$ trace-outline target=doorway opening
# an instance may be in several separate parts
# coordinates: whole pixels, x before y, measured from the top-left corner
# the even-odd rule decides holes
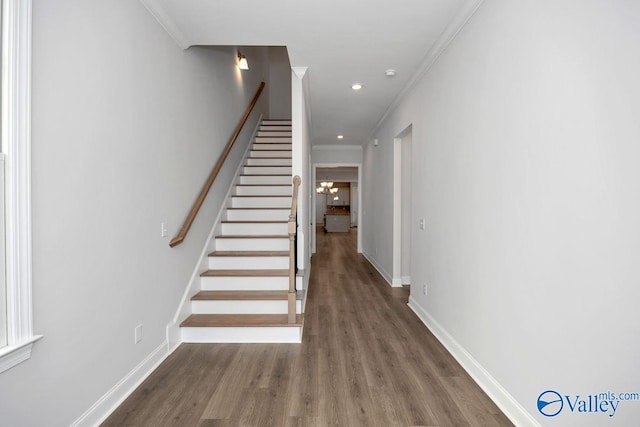
[[[362,178],[360,164],[314,164],[312,169],[314,188],[321,188],[322,183],[331,183],[335,193],[326,192],[320,194],[315,190],[312,199],[312,254],[317,252],[316,240],[318,231],[323,232],[342,232],[356,229],[357,237],[357,252],[362,253],[361,235],[361,213],[359,208],[361,201],[360,187]]]
[[[413,209],[412,194],[412,127],[411,125],[394,137],[394,165],[393,200],[394,204],[393,213],[393,271],[392,286],[411,285],[411,245]]]

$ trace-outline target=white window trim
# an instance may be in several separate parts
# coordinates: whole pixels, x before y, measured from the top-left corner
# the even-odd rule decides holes
[[[31,354],[33,343],[43,337],[33,334],[31,280],[31,178],[30,164],[31,82],[31,0],[3,0],[2,74],[4,78],[2,94],[2,134],[3,150],[6,156],[6,200],[5,204],[6,244],[7,330],[8,345],[0,349],[0,373],[28,359]]]

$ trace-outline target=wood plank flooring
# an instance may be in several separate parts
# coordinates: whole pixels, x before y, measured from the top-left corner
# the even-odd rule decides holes
[[[303,344],[183,344],[105,421],[104,426],[348,426],[511,426],[509,421],[407,307],[408,290],[390,288],[372,267],[355,249],[355,229],[348,233],[318,233],[318,254],[313,257],[309,294],[306,308]]]

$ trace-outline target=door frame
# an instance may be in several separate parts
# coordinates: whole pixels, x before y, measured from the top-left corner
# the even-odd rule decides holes
[[[394,137],[393,142],[393,211],[392,240],[392,280],[391,284],[394,288],[403,286],[402,267],[402,219],[403,215],[402,202],[402,144],[403,138],[412,133],[412,124],[410,124]]]
[[[312,254],[315,254],[317,250],[316,239],[316,224],[317,222],[316,213],[317,205],[316,207],[315,187],[317,180],[317,168],[352,167],[356,167],[358,174],[358,183],[359,187],[358,196],[358,207],[357,246],[357,253],[362,253],[362,189],[362,163],[312,163],[312,174],[313,192],[311,212],[312,212],[312,219],[311,223],[312,227],[311,233],[312,243]]]

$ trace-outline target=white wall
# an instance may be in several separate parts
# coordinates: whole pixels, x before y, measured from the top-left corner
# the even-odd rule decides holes
[[[400,270],[401,281],[403,285],[411,283],[411,261],[410,257],[411,251],[411,241],[413,233],[412,224],[413,213],[412,212],[412,185],[411,181],[412,173],[412,137],[410,132],[395,143],[400,145],[401,165],[401,171],[399,171],[401,187],[400,192],[400,201],[401,213],[400,217],[401,227],[401,248],[400,252],[401,258],[401,272]],[[393,276],[398,277],[397,271]],[[398,173],[395,177],[398,178]]]
[[[328,168],[316,167],[316,188],[322,181],[345,182],[358,182],[358,167],[334,167]]]
[[[291,67],[286,47],[280,46],[273,46],[268,48],[269,64],[269,114],[270,118],[281,119],[291,118]]]
[[[317,145],[312,148],[312,163],[317,164],[361,164],[362,162],[363,151],[361,146],[357,145]]]
[[[360,233],[362,237],[362,253],[374,265],[390,284],[393,277],[393,203],[388,202],[393,200],[393,139],[396,135],[389,134],[386,140],[380,139],[378,145],[369,144],[364,147],[363,158],[362,179],[364,183],[360,188],[362,203],[360,207],[361,217],[359,224],[359,230],[372,230],[372,232]],[[408,126],[404,126],[396,132],[399,132]],[[381,130],[386,132],[386,127]]]
[[[412,123],[414,203],[412,261],[412,305],[462,359],[466,358],[484,378],[493,377],[503,389],[493,396],[517,413],[518,403],[542,425],[574,426],[635,425],[640,417],[640,402],[621,402],[614,418],[601,414],[572,414],[567,407],[556,418],[544,418],[536,408],[538,394],[550,388],[568,395],[640,391],[639,359],[640,301],[640,197],[640,128],[637,121],[640,116],[640,3],[623,1],[568,1],[516,2],[486,0],[445,52],[377,131],[378,147],[367,145],[364,154],[363,220],[367,229],[377,231],[364,236],[364,249],[380,267],[391,268],[391,209],[380,194],[391,196],[393,138]],[[427,230],[418,231],[418,218],[426,218]],[[422,295],[421,286],[428,283],[428,298]],[[505,391],[518,401],[509,403]]]
[[[293,175],[301,176],[301,183],[299,188],[298,217],[298,228],[297,241],[298,255],[297,264],[299,269],[306,270],[307,276],[311,252],[310,245],[311,241],[310,212],[312,193],[314,188],[310,164],[311,157],[310,122],[308,103],[308,79],[306,67],[293,67],[291,75],[292,107],[292,139],[293,143],[292,164]]]
[[[267,77],[266,51],[246,52],[251,58],[251,71],[241,73],[237,68],[234,48],[192,48],[183,52],[139,2],[126,0],[91,2],[78,0],[33,0],[33,92],[32,140],[33,280],[34,330],[45,337],[35,345],[31,359],[0,375],[0,424],[15,426],[69,426],[148,356],[166,353],[166,324],[172,319],[244,148],[242,143],[234,149],[184,244],[171,250],[168,245],[262,78]],[[267,103],[261,102],[239,140],[245,143],[260,113],[266,113]],[[134,327],[143,324],[143,341],[134,345]],[[160,222],[168,222],[169,238],[160,237]]]

